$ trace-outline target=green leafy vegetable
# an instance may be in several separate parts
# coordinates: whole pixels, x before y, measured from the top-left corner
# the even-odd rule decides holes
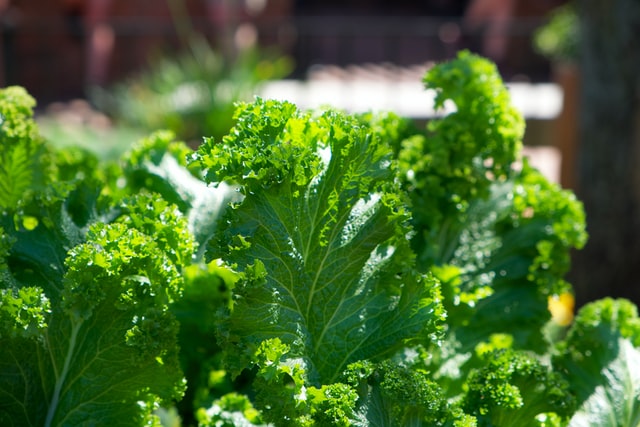
[[[362,359],[380,359],[391,354],[408,340],[426,340],[435,333],[442,318],[437,282],[412,270],[413,258],[405,236],[410,232],[406,208],[393,182],[390,148],[351,119],[331,111],[314,118],[299,112],[291,104],[259,100],[240,107],[236,126],[220,145],[204,144],[198,152],[198,158],[208,178],[238,184],[245,198],[229,212],[224,230],[210,246],[212,257],[221,257],[243,273],[235,288],[233,306],[222,326],[221,335],[229,363],[236,372],[255,363],[256,354],[262,354],[263,364],[277,370],[278,364],[289,364],[288,376],[301,375],[303,383],[294,387],[320,386],[334,382],[350,363]],[[274,338],[287,348],[273,355]],[[266,379],[281,380],[280,374],[264,372]],[[260,351],[266,341],[271,343],[269,352]]]
[[[2,92],[0,104],[5,119],[2,137],[2,149],[31,153],[29,168],[41,166],[56,158],[62,164],[78,166],[58,171],[52,167],[48,175],[26,174],[14,168],[5,168],[9,181],[26,179],[27,192],[8,200],[0,214],[0,374],[0,424],[10,426],[42,425],[47,426],[92,424],[140,425],[152,422],[158,404],[180,398],[184,388],[176,340],[178,324],[168,308],[182,294],[181,268],[190,261],[194,248],[185,220],[177,209],[163,200],[141,195],[109,206],[102,198],[98,172],[88,173],[92,156],[81,154],[75,157],[51,156],[38,135],[22,91],[9,88]],[[7,112],[20,112],[9,117]]]
[[[410,241],[419,258],[418,267],[424,271],[431,271],[442,281],[445,306],[449,315],[447,346],[431,349],[437,356],[432,360],[444,376],[444,369],[452,369],[450,350],[457,354],[459,363],[469,361],[475,347],[498,333],[512,335],[514,347],[545,354],[548,347],[545,326],[549,320],[548,299],[571,290],[564,278],[570,267],[570,250],[584,246],[586,239],[584,211],[574,195],[549,182],[523,159],[520,152],[524,120],[509,102],[509,93],[503,85],[493,63],[465,52],[454,60],[430,70],[425,77],[426,86],[437,91],[436,107],[452,104],[453,113],[429,122],[427,134],[406,135],[402,125],[386,120],[387,125],[401,130],[386,130],[387,134],[404,135],[398,150],[401,183],[412,199],[412,222],[416,233]],[[454,394],[459,392],[464,380],[456,374],[448,388]]]
[[[472,374],[468,382],[469,389],[464,400],[465,409],[478,417],[479,425],[496,426],[510,425],[529,426],[539,426],[541,417],[552,412],[557,417],[566,419],[574,411],[575,401],[569,390],[569,383],[560,375],[550,371],[535,359],[522,353],[516,353],[504,349],[486,353],[487,364]]]
[[[587,426],[637,426],[640,421],[640,322],[637,312],[637,308],[627,300],[615,300],[607,298],[584,306],[578,314],[565,340],[560,345],[560,354],[556,361],[559,371],[565,372],[578,401],[579,408],[569,423],[570,427]]]
[[[4,350],[0,359],[0,395],[4,403],[0,409],[2,425],[78,425],[98,418],[101,422],[123,425],[139,425],[160,402],[178,398],[182,392],[182,377],[177,360],[176,336],[178,324],[168,310],[169,305],[180,293],[181,279],[176,264],[179,258],[188,255],[188,247],[176,245],[177,239],[156,240],[138,229],[119,222],[110,225],[96,224],[91,227],[84,242],[70,249],[64,262],[59,268],[65,272],[57,279],[51,280],[41,288],[17,282],[2,291],[2,345]],[[130,207],[132,215],[136,209],[148,215],[150,206],[169,221],[167,208],[141,200]],[[180,220],[166,223],[174,232],[181,229]],[[31,259],[31,268],[37,268],[39,260]],[[7,325],[12,315],[17,322]],[[51,251],[49,261],[58,254]]]
[[[429,264],[447,262],[453,255],[449,244],[464,225],[469,207],[473,201],[486,199],[493,183],[503,181],[513,175],[512,166],[520,152],[524,126],[524,119],[509,102],[509,95],[493,63],[463,51],[456,59],[433,68],[426,73],[424,80],[426,87],[436,91],[435,108],[443,108],[451,103],[454,111],[439,119],[428,122],[428,134],[406,138],[399,153],[400,171],[412,195],[414,221],[419,224],[419,232],[414,239],[414,246],[417,250],[420,260]]]
[[[36,101],[21,87],[13,86],[0,90],[0,209],[15,208],[21,199],[28,197],[25,193],[33,189],[41,188],[51,172],[51,167],[43,140],[39,135],[33,117],[33,109]]]
[[[349,115],[332,110],[303,112],[291,103],[260,99],[236,106],[235,125],[222,139],[207,138],[195,152],[162,130],[140,140],[117,162],[104,162],[81,148],[51,149],[39,135],[31,116],[34,102],[20,87],[0,90],[0,424],[11,426],[123,425],[206,426],[364,426],[520,427],[637,426],[640,419],[640,318],[630,301],[606,299],[583,306],[574,319],[572,288],[563,278],[570,267],[570,252],[586,243],[584,211],[573,194],[548,181],[521,158],[522,118],[512,106],[493,63],[464,51],[456,59],[436,66],[425,75],[425,86],[437,92],[436,105],[452,112],[429,122],[426,131],[394,113]]]
[[[217,221],[229,202],[240,199],[239,195],[234,188],[223,183],[211,188],[199,178],[200,172],[193,162],[188,169],[187,158],[192,152],[184,143],[175,140],[175,135],[168,131],[158,131],[139,141],[125,157],[124,173],[127,179],[127,190],[133,194],[143,191],[148,191],[159,194],[166,200],[177,205],[180,210],[187,216],[190,231],[202,247],[215,231]]]

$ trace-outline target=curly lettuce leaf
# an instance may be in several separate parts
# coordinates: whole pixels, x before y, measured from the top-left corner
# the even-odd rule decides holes
[[[545,352],[547,344],[541,330],[549,319],[548,298],[569,291],[570,287],[563,279],[570,266],[570,250],[584,246],[586,239],[584,210],[573,194],[548,181],[524,161],[519,164],[524,126],[522,117],[510,103],[509,94],[493,64],[485,59],[462,51],[455,60],[437,65],[427,72],[424,80],[427,87],[436,91],[436,107],[443,107],[448,101],[454,105],[454,111],[430,122],[426,135],[401,132],[407,127],[389,120],[379,120],[383,127],[400,127],[397,131],[385,130],[386,135],[405,135],[398,154],[400,178],[411,199],[415,233],[411,245],[418,255],[418,267],[424,271],[434,270],[442,281],[451,332],[462,342],[461,352],[469,351],[494,333],[513,333],[516,347]]]
[[[360,121],[371,126],[383,138],[388,139],[397,152],[399,181],[411,200],[412,226],[416,233],[409,236],[419,271],[431,271],[442,284],[443,302],[448,314],[445,340],[441,345],[430,347],[429,367],[450,397],[460,396],[469,370],[479,364],[474,350],[497,334],[510,335],[510,347],[529,350],[542,354],[548,350],[549,299],[572,291],[564,277],[570,266],[570,250],[584,246],[586,239],[584,210],[573,194],[550,182],[520,158],[524,125],[522,117],[510,103],[509,94],[494,65],[487,60],[464,51],[455,60],[434,66],[425,77],[426,87],[436,91],[436,107],[448,107],[452,112],[429,122],[426,134],[422,133],[391,115],[361,115]]]
[[[606,426],[628,427],[637,426],[640,421],[640,321],[636,307],[629,300],[605,298],[588,304],[580,309],[566,339],[559,346],[559,354],[554,360],[556,370],[565,374],[578,401],[578,409],[569,422],[569,427]]]
[[[259,100],[252,104],[243,104],[236,115],[238,124],[221,144],[205,143],[198,152],[198,158],[208,179],[238,184],[245,197],[229,211],[223,231],[210,244],[210,258],[221,258],[242,273],[233,293],[233,306],[220,327],[229,362],[238,373],[243,367],[254,365],[256,352],[264,342],[277,338],[290,349],[280,359],[303,370],[304,384],[317,386],[334,382],[349,363],[363,359],[380,359],[392,353],[410,339],[428,340],[437,330],[443,314],[437,284],[432,278],[417,273],[413,267],[413,256],[406,238],[410,231],[402,193],[394,182],[394,172],[389,148],[355,120],[330,111],[316,117],[301,113],[290,104]]]
[[[514,336],[516,346],[544,353],[548,344],[543,335],[543,327],[551,317],[548,308],[548,298],[571,290],[563,278],[570,268],[570,250],[583,246],[586,240],[584,210],[572,194],[547,181],[542,175],[525,164],[521,172],[511,180],[491,186],[489,198],[474,201],[467,211],[467,222],[454,242],[454,254],[447,265],[456,267],[455,273],[450,271],[448,280],[443,280],[445,293],[451,297],[446,299],[452,327],[456,329],[457,337],[471,347],[495,333],[508,333]]]
[[[140,198],[122,207],[120,220],[111,224],[97,223],[90,225],[86,234],[69,217],[61,222],[63,200],[39,204],[43,209],[34,228],[22,228],[7,235],[11,246],[4,253],[11,280],[3,280],[0,307],[0,340],[3,350],[0,361],[0,422],[4,425],[77,425],[97,421],[117,425],[141,425],[150,421],[157,404],[179,398],[183,390],[183,380],[177,357],[177,323],[168,306],[180,296],[182,280],[179,273],[181,260],[189,259],[194,246],[186,233],[186,221],[164,201]],[[68,230],[72,234],[64,240],[60,239]],[[149,230],[152,222],[161,230]]]
[[[203,427],[253,427],[258,426],[267,427],[268,425],[262,423],[260,414],[253,406],[251,402],[246,396],[239,394],[235,393],[229,393],[215,400],[209,408],[198,410],[197,415],[198,426]]]
[[[202,247],[213,234],[218,220],[229,202],[238,200],[240,196],[234,188],[224,183],[210,187],[199,178],[200,171],[195,168],[196,163],[187,164],[187,158],[193,154],[192,150],[183,143],[175,140],[175,135],[168,131],[158,131],[139,141],[123,156],[124,164],[124,175],[127,181],[127,191],[132,195],[144,190],[159,194],[168,202],[176,204],[188,218],[190,231]]]
[[[377,363],[365,360],[356,362],[349,365],[338,382],[318,388],[310,387],[306,389],[312,403],[313,418],[317,425],[378,427],[391,426],[435,426],[476,427],[476,418],[465,413],[455,404],[448,402],[438,384],[431,380],[429,373],[423,370],[415,370],[405,365],[394,358]]]
[[[20,200],[26,198],[31,191],[41,189],[49,178],[52,172],[52,168],[48,150],[38,132],[37,126],[33,118],[33,108],[36,102],[22,87],[12,86],[0,90],[0,209],[14,209]]]
[[[479,426],[497,426],[501,427],[518,426],[541,426],[544,420],[555,419],[563,425],[575,409],[575,400],[570,391],[570,384],[560,374],[553,372],[536,359],[522,352],[518,352],[508,349],[501,349],[487,352],[483,355],[486,362],[483,367],[473,371],[467,383],[468,390],[465,395],[462,404],[465,411],[477,417]]]
[[[154,412],[162,401],[168,403],[180,397],[184,389],[184,382],[178,360],[178,323],[169,308],[182,294],[182,270],[192,259],[194,244],[183,214],[156,194],[128,197],[115,204],[110,195],[119,199],[138,190],[128,183],[115,180],[123,173],[114,164],[105,165],[87,151],[70,148],[50,152],[39,136],[32,115],[33,102],[23,90],[3,90],[0,97],[2,150],[2,172],[10,173],[4,184],[20,179],[16,193],[3,199],[0,217],[0,337],[0,425],[78,425],[97,422],[118,425],[143,425],[157,422]],[[19,154],[28,159],[28,163],[18,163]]]
[[[444,345],[432,349],[434,356],[430,362],[440,380],[447,384],[446,389],[454,395],[460,392],[467,373],[475,364],[474,348],[498,334],[507,334],[511,339],[509,347],[528,350],[541,354],[548,352],[550,345],[546,330],[550,321],[549,300],[572,290],[563,278],[569,268],[571,249],[580,247],[585,243],[584,210],[572,194],[547,181],[541,174],[525,165],[520,173],[509,180],[491,187],[489,198],[473,201],[467,212],[467,222],[452,244],[454,250],[448,264],[431,268],[442,284],[443,300],[448,313],[448,328]]]
[[[360,388],[366,388],[366,395],[360,400],[356,425],[369,426],[412,426],[443,425],[450,415],[448,405],[438,385],[430,379],[426,373],[412,370],[391,362],[385,361],[372,368],[371,374],[366,380],[366,384],[360,383]],[[350,366],[351,370],[358,367],[362,371],[362,367]]]
[[[290,347],[276,338],[263,342],[255,355],[255,361],[258,365],[257,388],[263,387],[268,388],[269,393],[259,393],[256,397],[256,403],[264,409],[263,418],[277,425],[284,424],[308,426],[405,426],[442,426],[475,427],[475,417],[465,414],[458,406],[449,404],[438,384],[431,380],[427,372],[406,367],[396,360],[387,359],[377,363],[366,360],[357,361],[347,366],[336,382],[319,386],[312,385],[307,381],[304,360],[290,358]]]
[[[451,107],[453,111],[443,117],[429,121],[427,134],[406,138],[399,153],[400,173],[412,196],[414,221],[417,225],[414,246],[420,261],[429,265],[441,263],[448,253],[448,239],[442,237],[451,227],[455,231],[465,219],[465,214],[471,202],[487,197],[491,185],[512,176],[512,165],[520,152],[524,130],[524,119],[510,102],[509,94],[494,64],[483,58],[465,51],[452,61],[438,64],[427,72],[424,78],[425,87],[436,91],[435,108]]]

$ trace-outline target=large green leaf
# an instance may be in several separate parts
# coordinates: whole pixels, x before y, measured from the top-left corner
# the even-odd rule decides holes
[[[234,304],[221,329],[228,353],[228,362],[238,370],[254,363],[254,354],[265,340],[277,338],[290,347],[286,358],[299,358],[309,384],[319,385],[334,382],[349,363],[362,359],[382,359],[410,339],[426,340],[435,333],[442,314],[437,283],[432,278],[418,274],[413,268],[413,255],[408,245],[408,218],[401,192],[394,182],[390,148],[353,120],[331,111],[315,118],[300,113],[290,104],[259,100],[240,107],[237,126],[221,145],[206,144],[198,151],[209,180],[223,179],[239,185],[244,194],[244,200],[233,207],[218,238],[210,243],[210,256],[220,258],[244,273],[234,290]]]
[[[191,248],[185,221],[166,202],[140,198],[122,206],[122,216],[117,224],[93,224],[85,236],[68,216],[48,215],[45,208],[33,229],[23,229],[4,235],[10,244],[3,255],[10,275],[3,275],[0,305],[0,398],[0,424],[10,426],[57,426],[93,424],[140,425],[150,417],[158,402],[178,398],[182,390],[182,377],[177,358],[177,323],[169,311],[169,304],[179,296],[181,281],[178,270],[181,260],[190,259]],[[52,203],[64,212],[64,203]],[[72,231],[65,239],[59,238]]]
[[[492,185],[497,182],[501,182],[513,175],[512,165],[518,159],[524,131],[524,119],[511,103],[509,94],[494,64],[483,58],[465,51],[460,53],[456,59],[436,65],[425,74],[424,81],[426,87],[436,92],[434,108],[439,109],[448,109],[447,114],[428,122],[426,135],[417,134],[404,140],[399,151],[400,175],[411,195],[413,220],[416,227],[416,234],[413,238],[413,246],[424,269],[428,269],[431,265],[447,262],[446,257],[451,255],[447,232],[457,232],[465,221],[468,208],[475,200],[486,198]]]
[[[570,267],[570,249],[583,246],[586,237],[582,207],[572,194],[547,181],[542,175],[525,164],[524,168],[510,180],[492,185],[487,198],[472,201],[465,216],[466,221],[455,235],[449,235],[452,256],[447,259],[448,265],[457,267],[456,285],[446,286],[447,307],[451,315],[451,330],[456,332],[457,338],[465,343],[467,351],[496,333],[509,333],[515,338],[514,346],[545,353],[547,345],[542,329],[549,319],[548,298],[569,290],[569,285],[562,279]]]

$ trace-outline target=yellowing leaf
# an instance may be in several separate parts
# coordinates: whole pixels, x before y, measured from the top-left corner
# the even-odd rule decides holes
[[[574,316],[575,301],[574,296],[570,293],[566,292],[559,295],[553,295],[548,298],[548,308],[552,316],[552,321],[561,326],[567,326],[572,323]]]

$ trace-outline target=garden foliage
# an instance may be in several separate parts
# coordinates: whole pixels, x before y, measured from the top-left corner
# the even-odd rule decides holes
[[[336,110],[302,111],[291,103],[261,99],[237,105],[234,127],[221,139],[206,138],[195,152],[163,130],[138,142],[117,164],[100,161],[87,151],[52,146],[41,138],[31,116],[34,100],[20,87],[0,91],[0,424],[10,426],[142,425],[263,426],[636,426],[640,417],[640,323],[635,306],[626,300],[605,299],[583,306],[573,319],[571,286],[563,278],[570,267],[570,251],[586,244],[585,219],[580,201],[530,167],[520,154],[524,125],[492,63],[465,52],[425,73],[424,85],[436,93],[436,108],[452,102],[455,111],[420,128],[393,113],[349,115]]]

